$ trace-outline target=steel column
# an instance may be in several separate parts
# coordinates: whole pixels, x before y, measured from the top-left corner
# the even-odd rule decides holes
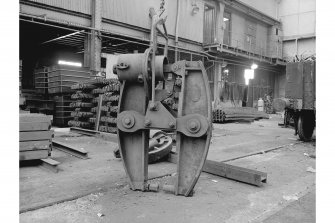
[[[96,31],[101,29],[102,15],[101,9],[102,7],[102,0],[93,0],[92,3],[93,3],[92,12],[92,23],[91,27],[97,29],[91,31],[90,42],[90,69],[96,73],[100,71],[101,67],[101,43],[102,43],[99,31]]]

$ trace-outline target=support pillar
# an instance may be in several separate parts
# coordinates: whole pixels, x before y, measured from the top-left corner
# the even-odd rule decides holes
[[[101,40],[100,31],[92,30],[91,32],[89,44],[88,49],[90,49],[90,70],[94,72],[95,74],[99,72],[100,72],[101,66],[101,46],[102,42]],[[102,0],[92,0],[92,23],[91,27],[99,30],[101,29],[102,13],[101,8],[102,10]]]
[[[84,43],[84,60],[83,67],[86,67],[91,68],[91,65],[90,60],[91,62],[90,55],[91,50],[90,43],[91,45],[90,36],[89,34],[85,34]]]
[[[219,86],[221,78],[222,67],[222,63],[216,62],[215,61],[214,70],[214,88],[213,92],[215,93],[213,95],[214,99],[214,103],[216,107],[220,102],[220,94],[219,96],[220,90],[221,88]]]

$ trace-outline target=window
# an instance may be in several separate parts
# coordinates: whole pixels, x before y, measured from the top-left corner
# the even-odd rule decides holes
[[[257,27],[256,23],[249,20],[247,21],[246,22],[246,28],[245,45],[245,49],[250,51],[254,51],[256,46],[256,27]]]
[[[215,37],[215,22],[216,20],[215,9],[214,7],[209,5],[205,5],[204,14],[204,25],[203,32],[204,30],[203,37],[203,43],[206,44],[210,44],[214,43]]]
[[[224,30],[223,37],[223,44],[229,45],[230,44],[231,32],[231,13],[225,12],[224,11],[223,20],[223,26]]]

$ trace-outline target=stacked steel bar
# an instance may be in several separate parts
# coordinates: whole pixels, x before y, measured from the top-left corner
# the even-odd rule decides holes
[[[76,107],[72,106],[72,100],[71,96],[75,89],[71,89],[71,86],[80,82],[92,79],[91,74],[88,68],[68,66],[66,65],[56,65],[48,68],[48,74],[47,72],[48,82],[48,94],[52,96],[55,103],[54,124],[58,126],[67,126],[69,120],[71,120],[71,115],[73,111]]]
[[[50,128],[51,128],[51,120],[48,116],[40,114],[20,114],[20,134],[19,141],[20,161],[24,160],[43,159],[48,157],[51,153],[51,148],[53,132]]]
[[[78,90],[73,94],[71,95],[71,99],[74,101],[69,104],[72,109],[70,117],[72,119],[68,121],[68,125],[70,126],[84,128],[89,129],[93,129],[94,125],[93,124],[89,122],[89,119],[95,115],[91,112],[92,107],[94,106],[92,102],[93,97],[92,92],[95,87],[95,86],[91,84],[86,82],[87,83],[79,83],[72,86],[71,87],[72,90]]]
[[[248,107],[232,107],[230,108],[218,108],[213,110],[213,123],[223,123],[229,121],[251,121],[260,119],[264,118],[265,119],[269,119],[269,115],[259,111],[257,109]]]
[[[119,80],[115,79],[96,78],[79,83],[72,86],[71,89],[78,91],[72,95],[72,99],[76,101],[70,104],[75,110],[71,113],[72,119],[68,122],[69,126],[78,127],[88,129],[93,129],[97,124],[97,113],[99,110],[99,96],[101,95],[102,99],[102,103],[100,107],[99,131],[114,133],[116,133],[116,119],[117,115],[120,86]]]
[[[93,111],[96,115],[99,110],[98,104],[100,94],[102,97],[102,101],[100,109],[100,116],[100,120],[96,120],[96,117],[99,117],[98,115],[90,120],[93,124],[99,121],[99,126],[98,130],[102,132],[116,133],[117,129],[116,126],[116,122],[118,107],[119,96],[120,86],[120,82],[116,79],[106,79],[100,82],[100,86],[103,82],[104,87],[94,89],[92,92],[95,96],[92,102],[96,104],[96,107],[92,108],[92,113]]]
[[[213,109],[213,113],[212,118],[213,116],[213,122],[216,123],[223,123],[225,120],[225,114],[223,110],[221,109]]]

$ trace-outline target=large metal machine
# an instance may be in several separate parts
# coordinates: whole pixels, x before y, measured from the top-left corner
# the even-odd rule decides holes
[[[201,61],[178,61],[170,65],[167,60],[168,44],[168,37],[165,23],[166,19],[161,16],[165,9],[161,9],[157,14],[152,7],[150,11],[151,25],[151,45],[144,53],[132,54],[120,54],[114,70],[122,84],[121,89],[117,122],[119,146],[125,170],[132,190],[155,191],[159,190],[159,184],[148,184],[148,162],[149,136],[150,130],[157,129],[167,131],[176,132],[176,150],[178,155],[176,180],[173,185],[164,185],[163,190],[169,191],[177,195],[191,196],[195,185],[199,177],[206,159],[210,143],[212,128],[212,113],[209,84],[206,72]],[[163,55],[157,55],[157,31],[166,39]],[[178,98],[178,108],[177,112],[170,108],[177,94]],[[158,27],[163,26],[164,32]]]
[[[316,83],[315,61],[303,61],[301,62],[288,63],[286,67],[286,75],[285,98],[279,98],[274,101],[274,107],[278,110],[284,107],[285,109],[284,125],[287,126],[290,122],[293,118],[295,129],[295,134],[298,134],[300,139],[304,141],[311,141],[316,124],[316,111],[315,107],[316,93],[315,83]]]

